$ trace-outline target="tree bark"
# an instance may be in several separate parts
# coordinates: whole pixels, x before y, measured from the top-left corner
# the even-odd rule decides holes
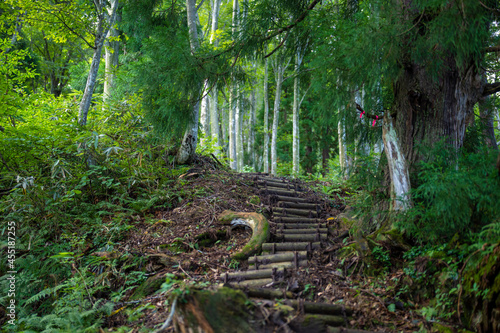
[[[487,146],[496,150],[498,150],[498,146],[496,140],[494,130],[494,115],[493,108],[489,101],[489,97],[484,97],[479,102],[479,109],[481,122],[481,126],[484,138]]]
[[[340,120],[338,123],[338,131],[339,153],[339,162],[343,176],[343,178],[347,180],[349,178],[350,168],[350,162],[347,155],[346,134],[344,120]]]
[[[200,140],[200,144],[202,147],[206,147],[206,142],[210,136],[210,102],[209,97],[207,92],[208,88],[208,80],[205,80],[204,84],[203,97],[201,102],[200,117],[200,129],[202,133],[203,138]]]
[[[396,115],[395,129],[404,155],[408,163],[410,171],[414,170],[415,164],[424,158],[423,151],[415,149],[416,145],[432,146],[444,138],[446,146],[455,151],[462,147],[466,128],[466,118],[473,112],[473,108],[481,96],[483,86],[479,72],[474,65],[462,66],[467,70],[458,70],[455,59],[450,57],[443,66],[438,79],[432,78],[436,76],[428,72],[425,67],[413,64],[407,66],[400,78],[394,83],[395,101],[392,113]]]
[[[115,23],[118,1],[114,2],[114,5],[111,10],[111,14],[107,23],[105,21],[108,16],[104,7],[104,1],[95,1],[98,20],[97,27],[97,31],[94,43],[94,51],[90,69],[87,79],[85,90],[79,107],[79,124],[82,126],[86,126],[88,114],[92,98],[94,88],[96,83],[102,50],[105,39],[110,27]]]
[[[300,147],[299,138],[299,79],[298,74],[301,62],[300,50],[298,50],[296,54],[295,71],[294,85],[293,100],[293,122],[292,145],[293,175],[298,177],[300,168],[299,159],[299,151]]]
[[[119,37],[119,33],[118,29],[113,25],[109,30],[105,43],[105,76],[103,96],[103,100],[104,108],[112,97],[113,92],[115,83],[116,72],[119,62],[119,50],[120,42],[117,40],[108,40],[111,38],[115,39]],[[113,0],[111,3],[113,7],[119,7],[119,0]],[[121,17],[117,11],[115,22],[121,21]],[[111,17],[112,14],[111,9],[108,9],[108,13]]]
[[[279,56],[276,57],[275,76],[276,80],[275,95],[273,115],[272,139],[271,142],[271,174],[276,176],[277,172],[277,137],[279,118],[279,113],[281,94],[284,73],[286,66],[283,65],[282,61]]]
[[[229,156],[231,160],[230,165],[233,170],[238,170],[238,157],[237,153],[238,149],[237,144],[237,137],[239,133],[238,131],[239,113],[238,88],[234,75],[233,76],[232,81],[230,89],[230,98],[231,110],[229,116],[230,135],[229,136],[229,148],[230,152]],[[232,29],[233,39],[235,38],[237,31],[238,23],[239,5],[238,0],[233,0],[232,25]]]
[[[212,89],[210,101],[210,115],[211,133],[212,141],[215,147],[217,152],[219,152],[222,142],[220,134],[219,123],[218,100],[218,89],[216,85]],[[213,0],[212,16],[211,27],[210,39],[210,43],[218,47],[218,40],[215,36],[216,32],[218,28],[218,24],[220,9],[221,0]]]
[[[409,193],[410,189],[410,181],[408,165],[400,144],[398,137],[394,128],[393,120],[388,112],[384,117],[383,126],[383,139],[388,163],[391,182],[391,211],[404,211],[411,207],[411,198]]]
[[[263,94],[264,102],[264,136],[263,159],[263,172],[269,172],[269,122],[268,124],[269,116],[269,99],[268,92],[269,94],[268,87],[268,57],[265,59],[264,88]]]
[[[176,158],[176,162],[180,164],[188,163],[195,157],[198,134],[199,110],[200,101],[197,98],[196,101],[192,108],[192,113],[191,120],[187,127],[180,147],[179,148]],[[197,27],[196,0],[186,0],[187,16],[191,52],[195,53],[199,46]],[[200,93],[202,88],[202,82],[196,83],[196,92]]]

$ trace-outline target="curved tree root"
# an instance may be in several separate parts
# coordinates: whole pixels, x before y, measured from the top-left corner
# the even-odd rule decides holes
[[[270,234],[268,221],[262,214],[256,213],[235,212],[230,210],[226,210],[220,214],[219,219],[220,222],[225,225],[230,225],[234,227],[240,225],[248,226],[252,229],[253,233],[249,242],[239,252],[232,255],[232,258],[238,260],[244,260],[253,255],[261,253],[262,244],[266,242],[269,238]]]

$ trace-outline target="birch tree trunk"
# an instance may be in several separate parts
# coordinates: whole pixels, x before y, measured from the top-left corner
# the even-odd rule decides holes
[[[192,113],[191,122],[189,123],[184,135],[182,142],[176,157],[176,163],[183,164],[190,162],[195,155],[198,136],[199,108],[199,100],[192,106]],[[197,29],[196,0],[186,0],[187,16],[187,20],[189,32],[190,47],[193,54],[198,49],[199,45]],[[202,82],[197,83],[195,88],[199,95],[202,88]]]
[[[119,61],[119,50],[120,42],[117,40],[113,40],[119,37],[119,32],[117,28],[113,25],[109,30],[105,43],[105,75],[103,97],[103,106],[106,107],[106,106],[112,98],[115,83],[116,71]],[[108,8],[108,15],[113,16],[112,9],[114,7],[118,8],[119,4],[119,0],[112,0],[111,4],[112,8]],[[121,16],[117,10],[115,22],[121,22]]]
[[[236,164],[236,170],[241,173],[242,167],[243,158],[242,131],[242,125],[241,127],[242,119],[241,100],[240,96],[239,85],[235,84],[236,93],[235,100],[235,105],[236,109],[235,110],[235,142]]]
[[[238,172],[242,172],[244,163],[244,159],[243,130],[243,126],[244,114],[242,106],[242,99],[239,93],[240,98],[238,98],[238,103],[237,126],[237,161],[237,168]]]
[[[210,117],[211,133],[212,141],[216,148],[216,151],[219,152],[222,144],[219,127],[218,95],[218,89],[216,85],[212,89],[210,101]],[[213,0],[212,17],[210,39],[210,43],[218,47],[218,39],[214,37],[218,28],[218,23],[220,8],[221,0]]]
[[[237,144],[237,135],[240,133],[237,131],[239,120],[239,112],[238,91],[238,87],[235,81],[235,77],[233,75],[230,97],[231,110],[229,116],[230,135],[229,136],[229,148],[230,152],[229,156],[231,160],[230,167],[234,170],[238,170],[238,157],[237,153],[238,149]],[[233,0],[232,25],[232,29],[233,37],[234,39],[237,31],[238,23],[239,4],[237,0]]]
[[[104,40],[110,28],[115,23],[118,1],[115,1],[111,11],[112,14],[109,17],[105,7],[106,2],[103,0],[96,0],[94,1],[96,8],[98,20],[97,25],[97,32],[94,43],[94,50],[90,70],[87,79],[86,85],[79,108],[79,119],[78,121],[81,126],[85,126],[87,122],[88,113],[90,106],[94,89],[96,82]]]
[[[200,145],[205,148],[206,142],[210,135],[210,126],[209,128],[210,120],[210,109],[209,111],[210,104],[209,97],[207,93],[208,89],[208,80],[205,80],[204,84],[203,97],[201,102],[200,117],[200,128],[203,137],[200,141]]]
[[[230,86],[229,108],[230,106],[229,113],[229,151],[230,165],[231,169],[236,170],[237,168],[236,144],[236,112],[237,104],[235,100],[235,95],[234,86]]]
[[[249,129],[248,150],[248,154],[250,159],[250,163],[253,169],[256,170],[256,158],[255,139],[255,135],[256,113],[256,94],[255,89],[253,89],[251,95],[250,113],[249,120]]]
[[[269,116],[269,107],[268,84],[268,60],[266,57],[265,62],[264,85],[263,97],[264,99],[264,136],[263,159],[263,170],[265,173],[269,172],[269,126],[268,122]]]
[[[293,122],[292,145],[293,175],[298,177],[300,168],[299,159],[299,151],[300,147],[299,136],[299,79],[298,74],[300,66],[301,60],[300,50],[298,50],[296,55],[295,72],[294,84],[293,107]]]
[[[411,199],[409,194],[410,188],[410,182],[408,165],[402,149],[391,117],[389,112],[386,112],[384,116],[383,125],[383,133],[382,135],[389,169],[389,173],[391,181],[391,211],[404,211],[412,206]]]
[[[271,146],[271,174],[276,176],[277,172],[277,137],[279,117],[279,112],[281,93],[282,85],[283,81],[284,69],[285,69],[281,60],[279,57],[277,57],[275,71],[276,79],[275,98],[274,102],[273,119],[272,135]]]

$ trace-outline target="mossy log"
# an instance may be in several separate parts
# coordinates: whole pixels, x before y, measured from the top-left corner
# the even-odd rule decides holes
[[[261,252],[262,244],[266,242],[269,238],[270,234],[268,221],[262,214],[254,213],[237,212],[226,210],[219,215],[219,220],[222,224],[234,226],[242,225],[250,227],[253,232],[250,240],[239,252],[232,255],[232,258],[238,260],[246,260],[249,256],[257,254]]]

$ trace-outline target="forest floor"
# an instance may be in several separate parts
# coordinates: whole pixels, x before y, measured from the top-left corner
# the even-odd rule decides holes
[[[105,324],[106,330],[113,331],[119,326],[133,328],[132,332],[140,332],[147,328],[157,328],[166,321],[170,312],[171,296],[163,283],[171,281],[168,290],[182,289],[187,285],[193,288],[215,289],[220,283],[216,278],[223,273],[246,269],[248,263],[232,260],[230,256],[243,247],[251,236],[251,231],[243,228],[231,229],[218,223],[217,216],[226,209],[243,212],[265,212],[265,205],[251,203],[249,199],[258,192],[249,179],[233,173],[201,164],[180,176],[178,181],[196,195],[181,201],[176,209],[155,211],[153,219],[136,218],[135,225],[115,250],[119,255],[127,254],[143,258],[142,262],[149,278],[146,282],[146,287],[129,290]],[[391,253],[380,266],[370,270],[355,251],[344,258],[338,257],[338,250],[355,242],[350,236],[341,242],[333,243],[331,235],[320,250],[315,250],[307,267],[299,268],[302,277],[294,287],[295,294],[300,298],[311,301],[339,304],[354,310],[353,320],[348,324],[353,328],[384,332],[410,332],[432,327],[432,323],[428,322],[414,310],[421,305],[397,298],[398,291],[402,286],[404,277],[402,253],[392,253],[389,248],[383,253]],[[329,227],[334,228],[338,236],[349,228],[339,216],[345,209],[346,190],[339,189],[333,198],[318,192],[310,193],[330,202],[327,213]],[[264,302],[258,306],[268,307],[267,312],[274,311],[272,306]],[[93,253],[99,256],[107,257],[114,255],[107,253]],[[309,189],[322,184],[307,183]],[[164,331],[174,331],[171,327]],[[378,273],[369,275],[368,271]]]

